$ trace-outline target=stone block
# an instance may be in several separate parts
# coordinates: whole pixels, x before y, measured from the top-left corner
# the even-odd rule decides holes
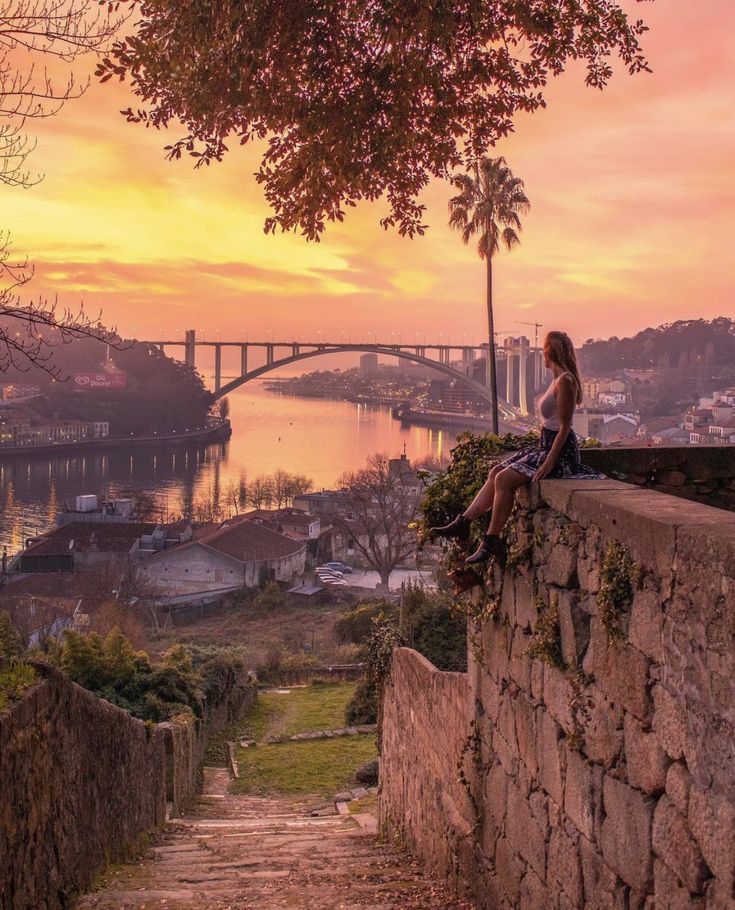
[[[530,635],[525,634],[521,627],[516,627],[513,631],[509,668],[510,677],[519,685],[521,689],[530,694],[531,690],[531,670],[532,660],[528,653],[528,649],[530,642]]]
[[[568,588],[576,580],[577,558],[576,551],[564,544],[560,543],[553,547],[544,565],[544,578],[547,584],[552,584],[562,588]]]
[[[563,788],[560,751],[560,741],[562,734],[562,730],[544,708],[540,707],[536,709],[536,749],[539,779],[544,790],[554,801],[558,807],[562,807],[563,795]]]
[[[546,832],[533,816],[528,801],[520,790],[509,780],[507,794],[507,811],[505,829],[507,840],[512,849],[523,858],[542,880],[545,878],[546,866]]]
[[[507,792],[507,776],[501,764],[497,763],[491,768],[486,777],[485,792],[487,814],[491,819],[496,828],[502,829],[506,814]]]
[[[514,710],[516,739],[518,746],[518,753],[520,758],[526,766],[531,777],[535,778],[538,771],[538,760],[536,748],[535,709],[527,696],[520,691],[515,699]]]
[[[574,698],[574,692],[568,675],[555,667],[544,664],[544,676],[543,699],[549,713],[562,727],[566,731],[572,730],[573,725],[572,703]]]
[[[660,594],[650,590],[635,591],[631,611],[628,634],[630,643],[645,655],[659,664],[663,662],[663,644],[662,631],[663,613]]]
[[[652,690],[652,696],[654,709],[652,727],[658,738],[660,745],[673,761],[683,758],[687,733],[684,709],[675,696],[658,683]]]
[[[501,837],[497,842],[495,854],[495,872],[502,891],[503,897],[514,904],[519,900],[521,880],[523,876],[525,867],[514,850],[510,846],[507,838]]]
[[[509,578],[506,578],[503,587],[500,600],[500,618],[503,619],[507,618],[511,626],[516,625],[515,596],[515,585],[511,582]]]
[[[599,592],[600,584],[600,561],[597,554],[593,553],[586,557],[578,559],[577,568],[577,573],[579,585],[581,589],[589,594],[595,595]]]
[[[600,815],[602,769],[592,764],[577,752],[566,748],[566,775],[564,791],[564,811],[577,829],[590,840],[594,840],[597,823]]]
[[[677,878],[664,862],[659,859],[655,859],[653,868],[654,882],[654,910],[692,910],[696,907],[702,907],[704,902],[694,902],[687,889],[683,888]]]
[[[628,889],[614,871],[606,865],[600,852],[588,841],[583,836],[579,841],[579,850],[583,879],[585,901],[583,910],[628,910],[627,893]]]
[[[537,617],[537,612],[532,584],[528,578],[524,576],[516,576],[513,580],[513,585],[515,593],[514,603],[516,623],[522,628],[527,629],[531,629],[536,621]]]
[[[652,875],[652,826],[655,800],[606,774],[603,786],[603,799],[606,816],[602,824],[601,847],[605,861],[625,882],[638,891],[645,892],[651,883]]]
[[[691,778],[686,766],[683,762],[675,762],[669,768],[666,775],[665,790],[667,796],[680,812],[686,817],[688,811],[689,793],[691,785]]]
[[[573,591],[559,591],[558,596],[559,626],[560,631],[562,655],[565,662],[568,666],[574,667],[581,663],[589,641],[590,633],[590,616],[581,605],[578,593]]]
[[[652,842],[654,851],[691,893],[699,893],[708,874],[708,870],[698,845],[688,830],[686,819],[665,795],[659,800],[654,813]]]
[[[623,641],[616,640],[610,641],[600,620],[596,616],[591,623],[591,642],[584,663],[584,671],[593,675],[598,685],[606,697],[632,713],[641,720],[647,720],[650,715],[651,703],[648,689],[649,685],[649,662],[647,657],[635,648]]]
[[[520,906],[525,910],[548,910],[549,906],[549,893],[542,879],[537,876],[532,869],[528,869],[522,881],[521,886]]]
[[[584,730],[584,752],[590,760],[609,768],[617,762],[623,747],[623,710],[608,701],[597,686],[593,684],[585,689],[586,709],[588,716],[581,719]]]
[[[649,732],[631,714],[626,714],[624,720],[625,752],[628,782],[634,787],[650,794],[663,792],[666,782],[666,775],[670,761],[666,753],[661,747],[657,735]]]
[[[735,897],[735,804],[731,793],[716,793],[711,790],[703,791],[693,785],[689,792],[688,826],[700,848],[705,861],[712,872],[722,883],[723,887]]]
[[[500,680],[508,679],[509,675],[510,649],[510,629],[503,624],[492,622],[487,622],[480,633],[485,654],[485,660],[480,672],[487,672],[494,678]]]
[[[573,906],[577,907],[582,905],[582,872],[578,849],[577,840],[571,837],[562,828],[556,827],[551,833],[548,852],[547,885],[554,891],[558,890],[565,893]]]

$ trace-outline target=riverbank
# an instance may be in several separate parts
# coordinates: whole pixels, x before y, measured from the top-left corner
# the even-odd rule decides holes
[[[178,446],[226,441],[232,436],[231,422],[227,419],[213,422],[203,429],[176,434],[145,436],[110,437],[28,446],[0,446],[0,459],[26,457],[34,455],[45,456],[52,454],[71,453],[115,449],[121,446],[143,448]]]

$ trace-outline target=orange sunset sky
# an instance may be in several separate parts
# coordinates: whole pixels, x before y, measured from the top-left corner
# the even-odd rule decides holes
[[[180,337],[186,327],[237,340],[245,336],[313,337],[319,329],[331,336],[400,333],[405,342],[416,335],[480,340],[484,325],[483,270],[474,252],[446,227],[447,185],[434,182],[425,195],[431,229],[425,237],[407,240],[379,228],[380,205],[363,204],[315,245],[295,235],[264,236],[261,225],[268,211],[255,181],[256,149],[233,151],[222,165],[195,172],[189,161],[167,163],[161,149],[174,137],[128,124],[117,112],[132,103],[125,86],[93,84],[83,99],[68,104],[58,116],[32,128],[39,142],[30,164],[46,178],[28,191],[2,187],[2,227],[11,230],[15,252],[29,255],[37,268],[31,292],[57,295],[70,307],[83,300],[89,311],[102,310],[105,321],[138,338]],[[516,134],[496,148],[524,180],[532,203],[519,248],[497,259],[497,328],[521,332],[520,319],[568,330],[576,340],[632,333],[644,327],[683,318],[735,315],[732,291],[734,271],[735,55],[732,51],[735,5],[729,0],[658,0],[625,4],[652,27],[643,43],[654,73],[631,77],[621,70],[604,93],[585,88],[581,70],[571,70],[548,88],[548,110],[519,118]],[[78,76],[94,65],[89,57],[75,64]]]

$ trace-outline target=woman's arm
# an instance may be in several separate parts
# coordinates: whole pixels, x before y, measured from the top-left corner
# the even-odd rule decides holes
[[[540,480],[547,476],[554,469],[559,454],[571,430],[576,401],[576,390],[573,380],[567,375],[563,375],[557,384],[555,395],[558,411],[560,428],[549,452],[533,476],[534,481]]]

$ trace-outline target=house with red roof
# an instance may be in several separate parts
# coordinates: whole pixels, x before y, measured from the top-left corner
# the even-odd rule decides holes
[[[140,559],[139,569],[154,589],[158,591],[162,600],[168,603],[181,603],[207,600],[244,587],[257,587],[265,578],[292,584],[304,575],[307,541],[293,539],[266,526],[240,516],[217,524],[207,524],[194,529],[193,535],[186,541],[152,553]]]

